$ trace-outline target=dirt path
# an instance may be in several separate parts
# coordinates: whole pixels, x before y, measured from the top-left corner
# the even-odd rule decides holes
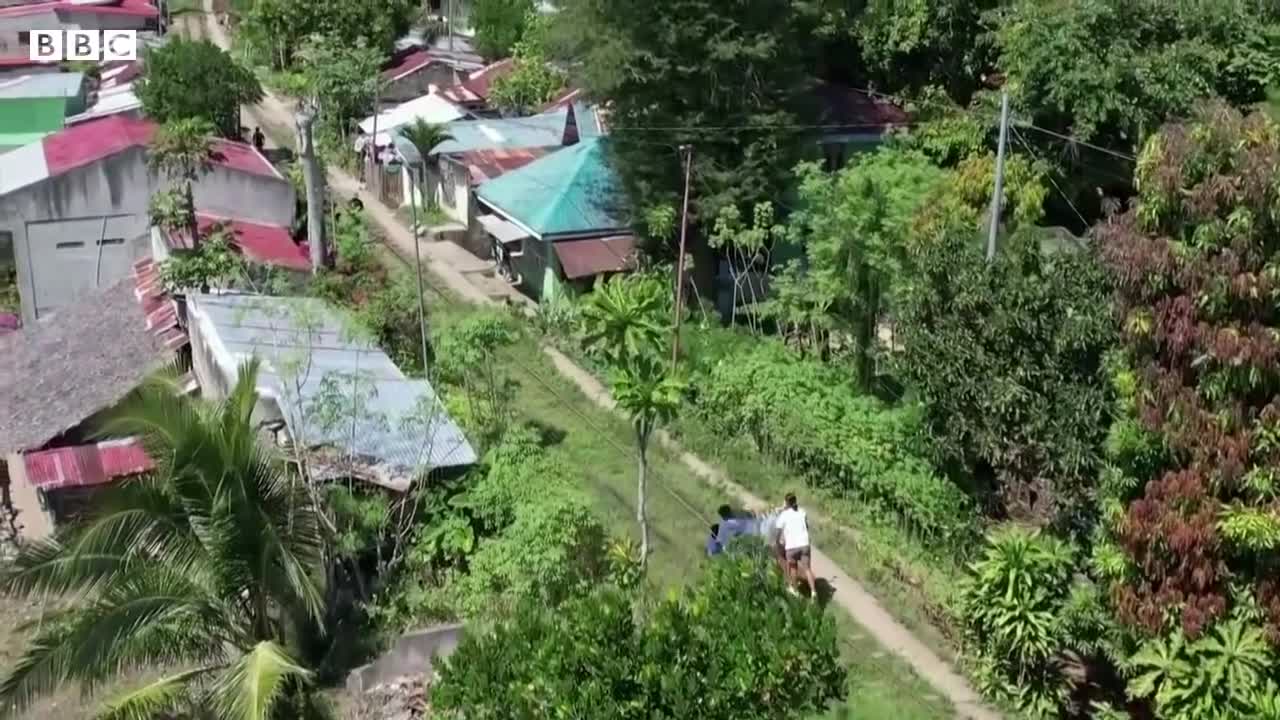
[[[984,703],[967,681],[885,610],[876,598],[820,551],[813,552],[812,562],[814,573],[828,581],[835,592],[831,600],[846,611],[884,647],[900,657],[952,703],[958,716],[972,720],[999,720],[1002,716]],[[490,277],[491,262],[480,260],[452,242],[435,242],[420,239],[418,244],[425,268],[451,291],[473,303],[524,302],[528,299]],[[411,230],[357,180],[339,169],[329,169],[327,179],[332,190],[345,197],[358,197],[392,248],[401,258],[414,258],[414,239]],[[682,449],[674,439],[662,432],[659,439],[677,454],[686,465],[707,482],[719,486],[750,510],[766,510],[770,505],[727,478],[724,473]],[[292,146],[293,131],[292,108],[268,90],[263,101],[245,112],[278,145]],[[542,350],[550,357],[557,370],[597,404],[611,409],[614,404],[606,388],[592,375],[556,349],[545,345]],[[206,15],[204,36],[225,49],[231,45],[225,28],[216,24],[211,13]],[[204,0],[206,9],[212,8],[212,0]]]

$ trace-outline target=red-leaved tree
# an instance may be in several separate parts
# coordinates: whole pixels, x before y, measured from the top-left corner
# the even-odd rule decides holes
[[[1148,479],[1117,528],[1115,534],[1136,568],[1130,579],[1115,587],[1115,605],[1123,622],[1155,634],[1178,623],[1189,637],[1196,637],[1231,605],[1233,585],[1251,589],[1269,616],[1273,639],[1280,639],[1280,586],[1266,577],[1274,574],[1280,542],[1280,255],[1280,127],[1260,114],[1245,116],[1223,104],[1212,103],[1187,122],[1166,126],[1145,145],[1136,170],[1138,197],[1132,209],[1113,218],[1098,230],[1102,256],[1117,285],[1125,338],[1142,382],[1136,405],[1142,424],[1162,437],[1173,459],[1172,467]]]

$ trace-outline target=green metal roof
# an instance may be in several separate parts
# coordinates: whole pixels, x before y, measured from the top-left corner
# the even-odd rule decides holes
[[[0,133],[0,148],[14,148],[19,147],[40,141],[54,131],[46,132],[14,133]]]
[[[16,134],[42,132],[46,134],[63,128],[66,111],[66,100],[62,98],[43,98],[9,99],[0,98],[0,134]]]
[[[621,230],[627,227],[621,205],[623,198],[620,182],[609,164],[601,138],[592,138],[554,152],[524,166],[478,186],[476,192],[480,199],[542,238],[551,235],[572,235]]]

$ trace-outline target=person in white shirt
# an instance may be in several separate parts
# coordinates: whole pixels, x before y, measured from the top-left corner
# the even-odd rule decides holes
[[[787,562],[787,580],[789,593],[799,595],[796,586],[799,575],[802,571],[810,589],[810,597],[816,602],[818,598],[816,579],[811,568],[810,557],[810,539],[807,524],[807,516],[804,510],[799,508],[795,495],[790,493],[786,495],[784,508],[776,520],[776,527],[780,531],[782,544]]]

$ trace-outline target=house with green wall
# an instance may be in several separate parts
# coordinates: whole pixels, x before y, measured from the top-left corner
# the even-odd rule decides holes
[[[89,85],[83,72],[26,75],[0,80],[0,153],[37,141],[64,128],[66,117],[84,112],[88,104]]]
[[[494,258],[501,270],[527,294],[539,300],[548,300],[570,291],[588,289],[597,277],[632,270],[635,266],[635,244],[619,179],[609,162],[605,145],[607,137],[593,137],[555,151],[476,187],[481,212],[476,219],[490,238]]]

